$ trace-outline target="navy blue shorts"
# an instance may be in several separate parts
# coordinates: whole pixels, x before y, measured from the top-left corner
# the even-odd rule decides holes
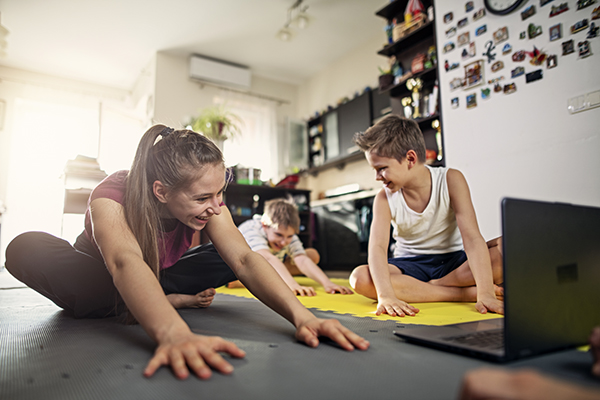
[[[467,260],[466,253],[462,250],[454,252],[441,254],[418,255],[410,257],[389,258],[388,263],[396,266],[406,275],[411,276],[423,282],[427,282],[433,279],[438,279],[443,277],[459,267]]]

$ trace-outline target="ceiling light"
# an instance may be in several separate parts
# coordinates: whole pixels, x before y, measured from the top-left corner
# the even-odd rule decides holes
[[[294,20],[296,26],[300,29],[304,29],[309,25],[310,21],[310,19],[307,13],[306,14],[306,9],[309,7],[305,5],[304,9],[300,10]]]
[[[292,31],[286,26],[283,27],[283,28],[279,30],[276,36],[279,39],[286,42],[291,40],[292,38]]]
[[[292,25],[300,29],[305,29],[309,25],[311,18],[306,12],[308,6],[303,4],[303,0],[296,0],[294,4],[288,9],[286,21],[282,29],[279,30],[276,37],[283,41],[290,41],[293,36],[293,32],[290,28]]]

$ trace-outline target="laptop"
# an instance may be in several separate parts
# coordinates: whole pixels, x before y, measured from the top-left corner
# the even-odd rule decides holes
[[[505,316],[495,319],[442,326],[425,326],[405,329],[393,333],[409,342],[499,362],[504,362],[586,344],[593,327],[600,325],[600,208],[584,206],[509,198],[503,198],[501,205],[503,241],[504,297]]]

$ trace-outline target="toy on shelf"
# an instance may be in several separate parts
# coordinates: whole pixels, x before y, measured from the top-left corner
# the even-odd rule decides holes
[[[428,20],[427,16],[424,12],[425,10],[423,5],[420,0],[409,0],[404,15],[404,23],[397,21],[393,30],[393,40],[395,42],[401,39],[406,35],[412,32],[425,24]]]

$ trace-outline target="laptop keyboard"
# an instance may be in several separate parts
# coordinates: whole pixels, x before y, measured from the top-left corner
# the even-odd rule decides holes
[[[492,330],[477,332],[471,332],[466,334],[444,338],[444,340],[455,344],[471,346],[488,349],[501,349],[504,345],[504,329],[498,329],[496,330]]]

